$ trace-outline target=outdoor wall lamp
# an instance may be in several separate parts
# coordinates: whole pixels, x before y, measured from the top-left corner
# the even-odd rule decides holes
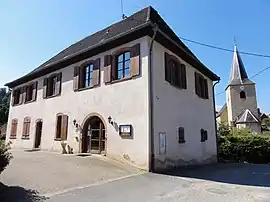
[[[76,124],[76,119],[74,119],[73,121],[74,127]]]
[[[108,122],[113,125],[112,117],[110,115],[108,118]]]

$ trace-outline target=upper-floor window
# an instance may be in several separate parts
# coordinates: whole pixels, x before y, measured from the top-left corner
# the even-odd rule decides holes
[[[43,87],[43,98],[52,97],[50,96],[60,95],[61,91],[61,75],[62,77],[61,71],[60,73],[54,74],[47,78],[44,78]]]
[[[240,94],[240,98],[242,99],[246,99],[246,95],[245,91],[241,91]]]
[[[37,86],[37,82],[35,82],[30,84],[26,86],[25,87],[25,102],[28,102],[36,100]]]
[[[122,54],[118,55],[116,60],[117,68],[116,74],[115,78],[118,80],[123,79],[121,78],[126,78],[130,76],[130,51],[126,51],[128,52],[120,53]]]
[[[16,105],[20,104],[21,100],[22,88],[17,88],[19,89],[15,89],[13,90],[12,101],[12,105]]]
[[[165,52],[165,80],[169,82],[170,84],[175,86],[181,89],[187,89],[186,69],[186,67],[183,63],[182,65],[179,60],[175,57]]]
[[[196,72],[195,73],[195,91],[198,96],[204,99],[208,99],[209,98],[208,91],[208,86],[207,79],[206,79],[200,74]]]
[[[30,127],[31,119],[29,117],[25,117],[24,119],[23,126],[22,139],[26,139],[29,138],[30,132]]]
[[[134,78],[140,75],[140,45],[139,43],[131,47],[125,47],[118,50],[113,54],[111,55],[105,55],[104,58],[104,82],[107,84],[112,82],[113,81],[125,81],[123,80]]]
[[[16,119],[12,119],[11,128],[10,135],[10,139],[15,139],[17,134],[17,128],[18,120]]]
[[[86,65],[84,69],[85,71],[84,76],[85,74],[84,85],[86,87],[92,86],[93,72],[94,68],[94,64],[90,63],[91,64]]]
[[[74,67],[73,86],[74,91],[81,89],[87,89],[92,87],[97,86],[100,84],[100,60],[99,58],[95,60],[88,61],[79,66]]]

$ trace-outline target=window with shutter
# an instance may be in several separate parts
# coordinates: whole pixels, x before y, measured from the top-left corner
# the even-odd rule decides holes
[[[25,117],[27,118],[24,118],[23,127],[22,139],[28,139],[30,135],[30,127],[31,119],[29,117]]]
[[[61,93],[61,86],[62,74],[60,71],[59,73],[51,75],[50,77],[46,78],[44,78],[43,85],[43,98],[47,98],[62,94]]]
[[[67,140],[68,124],[68,117],[67,115],[59,114],[58,114],[56,118],[56,131],[55,140],[59,141],[62,140]]]
[[[34,101],[36,100],[37,86],[37,82],[35,82],[30,84],[26,86],[25,87],[25,92],[24,101],[25,103],[29,102]]]
[[[202,129],[200,130],[201,132],[201,142],[206,142],[204,141],[208,140],[208,134],[207,130]]]
[[[187,89],[186,69],[186,67],[185,65],[180,63],[180,62],[176,57],[165,52],[164,54],[165,64],[165,80],[171,84],[172,85],[177,87],[181,89]]]
[[[183,127],[179,127],[178,130],[178,142],[179,144],[184,143],[185,143],[184,130],[184,128]]]
[[[206,79],[201,75],[198,73],[196,72],[194,73],[195,77],[195,93],[200,97],[204,99],[209,99],[208,90],[208,86],[207,79]]]
[[[22,88],[18,88],[13,90],[12,99],[12,105],[19,105],[20,103],[23,91],[23,89]]]
[[[10,139],[16,139],[17,132],[17,128],[18,120],[16,119],[12,119],[11,130],[10,135]]]

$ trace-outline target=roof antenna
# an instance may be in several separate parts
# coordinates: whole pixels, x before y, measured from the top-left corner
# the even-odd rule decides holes
[[[121,0],[121,8],[122,18],[123,20],[127,18],[127,17],[124,13],[123,4],[123,0]]]

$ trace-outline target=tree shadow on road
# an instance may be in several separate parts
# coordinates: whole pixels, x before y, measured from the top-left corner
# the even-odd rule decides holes
[[[3,184],[0,181],[0,201],[3,202],[42,202],[49,198],[39,195],[38,191],[34,190],[28,190],[22,187],[18,186],[7,186]]]
[[[248,164],[229,163],[225,164],[221,164],[211,165],[196,167],[176,169],[170,171],[165,174],[184,177],[199,179],[212,181],[225,183],[242,185],[253,186],[266,187],[270,187],[270,165],[264,164]]]

